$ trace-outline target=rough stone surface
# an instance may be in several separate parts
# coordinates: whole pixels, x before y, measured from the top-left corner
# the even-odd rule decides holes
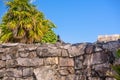
[[[9,77],[13,77],[17,78],[18,77],[22,77],[22,70],[18,69],[17,69],[9,68],[11,69],[7,69],[6,72],[6,76]]]
[[[44,60],[45,65],[55,65],[56,64],[57,66],[58,62],[58,58],[56,57],[54,58],[50,57],[45,59]]]
[[[92,44],[88,44],[86,47],[85,53],[93,53],[94,51],[95,46]]]
[[[59,61],[60,65],[61,66],[74,66],[74,62],[72,58],[60,58],[60,63]]]
[[[16,60],[18,64],[16,65],[20,66],[24,66],[28,67],[33,66],[39,66],[43,65],[43,59],[35,58],[31,59],[25,58],[19,58]]]
[[[34,44],[29,44],[13,43],[0,44],[0,80],[116,80],[108,73],[114,73],[110,66],[116,64],[120,64],[120,59],[116,60],[114,55],[115,55],[116,50],[120,48],[120,41],[109,41],[111,42],[106,42],[84,43],[71,44],[67,43],[45,44],[38,44],[40,43]]]
[[[61,80],[59,76],[58,74],[57,76],[57,71],[56,71],[52,68],[49,66],[45,66],[43,67],[39,67],[41,68],[34,69],[34,73],[36,77],[37,80]]]
[[[24,77],[28,77],[33,75],[33,68],[26,68],[24,69],[23,70],[23,75]]]

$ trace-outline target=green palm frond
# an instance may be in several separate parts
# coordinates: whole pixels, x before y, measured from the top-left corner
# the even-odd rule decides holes
[[[45,42],[50,42],[50,44],[53,40],[54,41],[53,39],[55,39],[56,42],[56,36],[54,32],[53,33],[52,28],[55,28],[56,27],[51,21],[46,19],[43,13],[37,10],[35,6],[30,3],[29,0],[8,0],[6,3],[6,4],[8,8],[8,12],[3,16],[2,21],[0,25],[2,32],[2,34],[0,36],[0,41],[5,42],[22,42],[27,43],[42,42],[42,41]],[[50,33],[50,35],[48,34],[46,33]],[[52,31],[51,33],[49,32]]]

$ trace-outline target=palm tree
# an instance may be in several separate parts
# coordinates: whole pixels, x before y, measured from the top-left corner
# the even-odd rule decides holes
[[[45,19],[45,18],[42,12],[38,11],[35,7],[35,6],[30,3],[29,0],[9,0],[6,4],[8,8],[8,12],[3,16],[2,23],[0,25],[2,32],[2,34],[0,36],[0,41],[5,42],[17,42],[28,43],[41,42],[45,34],[47,34],[48,31],[51,30],[56,27],[50,20]],[[54,33],[53,33],[54,35],[56,34]]]

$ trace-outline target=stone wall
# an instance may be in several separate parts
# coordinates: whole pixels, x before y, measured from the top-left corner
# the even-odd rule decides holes
[[[65,44],[60,43],[52,44],[30,44],[12,43],[0,44],[0,80],[115,80],[109,75],[112,71],[113,72],[110,67],[111,64],[119,64],[119,60],[115,60],[114,56],[115,54],[116,49],[120,48],[120,42],[118,41],[111,41],[113,42],[101,43],[85,43],[71,44],[63,43]]]
[[[115,34],[111,35],[99,35],[97,41],[100,42],[106,42],[118,40],[120,39],[120,34]]]

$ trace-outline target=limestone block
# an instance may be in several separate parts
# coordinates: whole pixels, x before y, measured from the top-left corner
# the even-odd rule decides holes
[[[28,58],[33,58],[37,57],[36,51],[31,51],[33,52],[29,52]]]
[[[5,77],[1,80],[17,80],[13,77]]]
[[[16,60],[18,64],[18,66],[24,66],[28,67],[33,66],[39,66],[43,65],[43,59],[35,58],[30,58],[32,59],[26,58],[17,58]]]
[[[32,77],[29,77],[25,78],[17,78],[14,80],[36,80],[36,79]]]
[[[60,75],[65,76],[69,74],[69,73],[66,68],[64,70],[63,68],[59,70]]]
[[[103,48],[106,49],[111,50],[109,51],[113,51],[119,48],[120,47],[120,43],[117,41],[112,41],[114,42],[109,42],[105,44],[103,44]]]
[[[37,55],[40,57],[56,57],[61,56],[61,49],[52,48],[44,47],[40,47],[38,48],[37,49]]]
[[[110,68],[109,64],[105,63],[104,64],[94,65],[93,68],[100,76],[110,76],[109,72],[110,73],[111,72],[111,68]]]
[[[13,59],[9,60],[6,60],[6,67],[8,68],[17,67],[17,61]]]
[[[70,74],[74,74],[75,72],[75,71],[74,67],[67,67],[67,69],[69,73]]]
[[[44,61],[45,65],[58,65],[58,57],[48,57],[50,58],[45,58]]]
[[[63,46],[60,48],[66,49],[70,49],[71,48],[71,44],[67,44]]]
[[[5,49],[1,48],[0,49],[0,54],[5,52]]]
[[[0,70],[0,78],[3,78],[5,75],[5,69],[6,68]]]
[[[14,47],[18,46],[19,43],[3,43],[2,46],[3,48],[10,47]]]
[[[63,76],[62,75],[61,80],[66,80],[66,78],[67,77]]]
[[[97,77],[89,77],[88,80],[104,80]],[[105,80],[106,80],[106,79],[105,78]]]
[[[12,59],[11,55],[13,54],[9,55],[9,52],[10,48],[5,48],[4,50],[6,51],[2,54],[1,55],[1,59],[4,60]]]
[[[0,60],[0,68],[5,68],[5,65],[6,67],[5,61]]]
[[[33,75],[33,68],[27,68],[23,69],[23,77],[28,77]]]
[[[70,66],[74,66],[74,62],[73,58],[60,58],[59,61],[60,66],[67,66],[65,67]]]
[[[77,46],[70,46],[72,47],[68,49],[69,55],[71,57],[79,56],[84,54],[85,52],[86,44],[81,44]]]
[[[61,74],[59,75],[65,76],[70,74],[74,74],[75,73],[74,68],[75,67],[60,67],[59,73]]]
[[[18,48],[16,47],[11,47],[11,49],[10,47],[8,51],[6,51],[6,60],[9,59],[17,59],[15,58],[19,57],[18,52]],[[8,56],[10,57],[7,57]]]
[[[93,61],[93,54],[89,55],[84,55],[84,58],[83,65],[85,65],[81,67],[83,68],[84,66],[88,67],[90,67],[93,63],[94,59]]]
[[[81,54],[79,50],[76,46],[70,46],[72,47],[68,49],[69,55],[71,57],[82,55]]]
[[[50,66],[43,66],[45,67],[41,67],[34,69],[34,73],[37,80],[61,80],[59,75],[58,75],[56,70]]]
[[[28,57],[29,53],[30,52],[19,52],[19,54],[21,58],[25,58]]]
[[[66,80],[74,80],[75,79],[75,75],[68,75],[66,78]],[[81,80],[81,79],[80,78],[80,80]]]
[[[80,57],[76,57],[74,61],[75,61],[75,69],[82,69],[83,67],[83,61],[82,56],[78,56]]]
[[[77,78],[78,76],[76,75],[82,75],[83,73],[82,69],[80,70],[81,69],[77,70],[76,68],[75,73]]]
[[[89,44],[86,46],[85,53],[89,53],[87,54],[92,53],[94,52],[94,50],[95,46],[93,44]]]
[[[120,39],[120,35],[118,34],[115,34],[111,35],[99,35],[98,37],[98,41],[101,42],[105,42],[114,41],[118,41],[116,40]]]
[[[95,47],[95,52],[99,52],[103,51],[102,47],[96,46]]]
[[[103,53],[101,53],[97,52],[99,53],[95,53],[91,56],[92,62],[92,64],[97,64],[104,63],[108,61],[108,54],[101,52]]]
[[[37,47],[38,46],[33,45],[29,45],[31,46],[28,46],[27,50],[30,51],[36,51]]]
[[[106,80],[115,80],[117,79],[107,77]]]
[[[62,51],[62,57],[68,57],[69,55],[68,56],[68,51],[64,49]]]
[[[13,77],[18,78],[22,77],[22,70],[20,69],[16,69],[10,68],[6,70],[6,76],[9,77]]]

